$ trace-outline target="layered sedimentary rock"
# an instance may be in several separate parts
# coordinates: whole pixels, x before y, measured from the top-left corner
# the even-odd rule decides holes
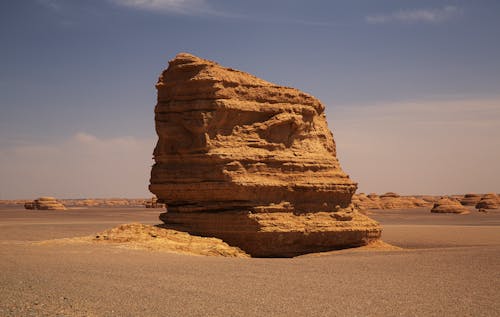
[[[431,210],[432,213],[452,213],[463,214],[470,213],[470,210],[462,205],[459,201],[448,197],[444,197],[442,198],[436,202]]]
[[[481,199],[476,205],[477,210],[478,209],[499,209],[500,207],[500,199],[496,194],[492,193],[488,194],[485,194]]]
[[[464,195],[464,196],[460,201],[462,205],[467,206],[475,206],[481,199],[482,195],[478,194],[470,193],[468,193]]]
[[[53,197],[40,197],[32,202],[28,202],[23,206],[27,209],[48,210],[66,210],[66,208],[63,204],[58,201]]]
[[[168,211],[159,217],[168,227],[203,235],[219,237],[231,244],[238,246],[255,256],[290,256],[310,252],[362,245],[380,238],[381,228],[376,222],[358,213],[351,205],[351,198],[357,186],[342,170],[336,157],[335,143],[326,122],[323,105],[315,98],[296,89],[276,85],[246,73],[221,66],[213,62],[201,59],[189,54],[179,54],[171,61],[157,82],[158,102],[155,111],[156,130],[159,138],[154,151],[155,164],[152,168],[150,190],[163,202],[167,203]]]
[[[368,196],[362,193],[358,194],[353,195],[352,201],[356,208],[360,209],[358,210],[382,209],[382,206],[380,202],[380,199],[377,195],[373,196],[373,194],[368,195]]]
[[[410,196],[401,196],[398,194],[391,192],[384,194],[379,196],[373,193],[366,195],[362,193],[353,195],[353,202],[356,207],[361,210],[376,209],[408,209],[424,207],[431,207],[432,203],[421,198],[422,197]]]

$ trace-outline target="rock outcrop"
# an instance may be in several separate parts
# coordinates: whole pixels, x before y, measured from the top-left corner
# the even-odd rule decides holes
[[[362,193],[360,194],[355,194],[353,197],[353,202],[356,207],[361,210],[388,209],[408,209],[424,207],[431,207],[432,203],[421,198],[422,197],[408,196],[401,196],[398,194],[391,192],[384,194],[379,196],[373,193],[366,195]]]
[[[97,242],[111,243],[123,245],[132,248],[171,252],[194,255],[234,257],[249,257],[246,253],[239,249],[228,245],[219,239],[194,236],[187,233],[136,223],[124,224],[97,234],[91,240]]]
[[[66,210],[66,208],[63,204],[58,201],[53,197],[40,197],[32,202],[28,202],[23,205],[26,209],[47,210]]]
[[[475,206],[481,199],[482,195],[478,194],[470,193],[468,193],[464,195],[464,196],[460,201],[462,205],[467,206]]]
[[[446,197],[442,198],[436,202],[431,210],[432,213],[452,213],[463,214],[470,213],[470,210],[462,205],[458,200],[456,200]]]
[[[352,201],[356,208],[360,210],[365,210],[382,209],[382,206],[380,202],[380,198],[377,195],[373,196],[373,194],[368,195],[368,196],[362,193],[358,194],[353,195]]]
[[[481,199],[476,205],[477,210],[478,209],[500,209],[500,199],[496,194],[492,193],[488,194],[485,194]]]
[[[165,204],[161,203],[159,203],[157,198],[158,197],[154,196],[149,201],[145,201],[144,206],[147,208],[164,208],[166,207]]]
[[[380,237],[381,229],[378,223],[358,213],[351,205],[351,198],[358,186],[342,170],[336,157],[335,143],[326,122],[324,107],[319,100],[294,88],[278,86],[246,73],[228,68],[183,52],[171,61],[157,82],[158,98],[155,113],[156,130],[159,138],[154,153],[155,164],[152,169],[150,189],[167,207],[168,211],[159,217],[168,227],[206,236],[214,236],[241,248],[254,256],[292,256],[300,254],[363,245]]]

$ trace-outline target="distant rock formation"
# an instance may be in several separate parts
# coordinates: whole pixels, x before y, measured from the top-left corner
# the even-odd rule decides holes
[[[47,210],[66,210],[66,208],[63,204],[58,201],[53,197],[41,197],[31,202],[27,202],[23,205],[26,209]]]
[[[145,201],[144,206],[147,208],[164,208],[166,207],[165,204],[161,203],[159,203],[157,198],[158,197],[154,196],[149,201]]]
[[[359,193],[361,194],[357,194],[353,195],[352,202],[355,206],[357,208],[360,210],[365,210],[382,209],[382,206],[380,202],[380,198],[377,195],[373,196],[373,194],[368,195],[368,196],[363,193]]]
[[[470,210],[462,205],[458,200],[455,200],[448,197],[444,197],[442,198],[436,202],[431,210],[432,213],[452,213],[463,214],[470,213]]]
[[[485,194],[481,199],[476,205],[475,207],[478,209],[499,209],[500,207],[500,199],[497,195],[493,193],[488,193],[490,194]]]
[[[353,197],[353,202],[355,206],[361,210],[386,209],[408,209],[424,207],[428,207],[432,206],[432,203],[421,198],[422,197],[408,196],[401,196],[396,193],[391,192],[378,196],[377,194],[373,193],[366,195],[362,193],[360,194],[355,194]]]
[[[468,193],[464,195],[464,196],[460,201],[462,205],[467,206],[475,206],[481,199],[482,195],[478,194],[470,193]]]
[[[243,249],[254,256],[289,256],[332,249],[364,245],[379,238],[382,231],[378,223],[358,213],[351,205],[351,198],[358,187],[342,170],[336,156],[335,142],[326,122],[323,105],[315,98],[294,88],[278,86],[246,73],[221,66],[215,63],[182,52],[171,61],[157,82],[158,102],[155,111],[156,130],[159,138],[154,153],[155,164],[152,169],[149,189],[162,201],[167,203],[168,212],[161,214],[160,219],[172,228],[207,236],[215,236]]]

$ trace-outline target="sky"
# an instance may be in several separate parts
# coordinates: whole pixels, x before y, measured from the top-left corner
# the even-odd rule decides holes
[[[298,88],[319,98],[326,107],[327,118],[337,144],[338,157],[344,170],[359,184],[359,192],[398,192],[404,194],[439,194],[500,192],[500,1],[404,0],[284,1],[170,0],[20,0],[0,2],[0,199],[29,199],[44,195],[66,198],[102,197],[149,197],[148,184],[156,135],[154,129],[155,84],[160,73],[178,52],[188,52],[249,73],[278,84]]]

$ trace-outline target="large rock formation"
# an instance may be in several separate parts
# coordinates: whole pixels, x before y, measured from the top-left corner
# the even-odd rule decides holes
[[[160,214],[167,227],[202,235],[218,237],[233,245],[238,246],[254,256],[292,256],[304,253],[363,245],[380,237],[381,229],[378,223],[358,213],[350,203],[357,186],[342,170],[336,157],[335,143],[326,122],[323,105],[315,98],[294,88],[278,86],[246,73],[221,66],[213,62],[182,53],[171,61],[157,82],[158,98],[155,113],[156,130],[159,138],[154,153],[155,164],[152,168],[150,190],[163,202],[167,203],[168,212]]]

